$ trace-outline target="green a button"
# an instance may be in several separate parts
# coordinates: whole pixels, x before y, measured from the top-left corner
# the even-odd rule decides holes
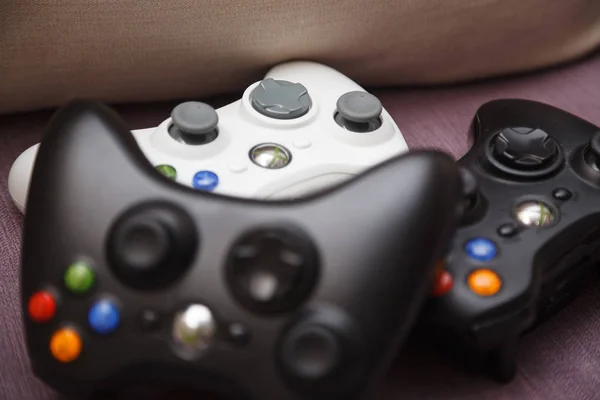
[[[71,264],[67,269],[64,276],[64,281],[67,288],[72,292],[77,294],[81,294],[85,293],[93,286],[95,278],[93,270],[87,263],[80,261]]]
[[[177,177],[177,173],[175,168],[169,165],[163,164],[164,165],[159,165],[155,167],[156,170],[163,175],[168,178],[174,181]]]

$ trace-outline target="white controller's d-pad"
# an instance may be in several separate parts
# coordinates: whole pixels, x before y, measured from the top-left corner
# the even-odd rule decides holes
[[[398,127],[377,98],[334,69],[312,62],[292,62],[277,66],[267,73],[264,79],[249,86],[239,100],[216,110],[204,103],[191,101],[177,105],[169,117],[156,128],[137,130],[132,132],[146,158],[160,173],[181,184],[198,189],[239,197],[266,199],[299,197],[341,183],[355,175],[388,159],[408,151],[408,147]],[[19,208],[23,207],[36,151],[32,149],[23,153],[15,163],[9,179],[9,190]]]
[[[255,110],[265,116],[277,119],[291,119],[300,117],[308,113],[312,105],[312,100],[306,88],[300,83],[294,83],[270,78],[266,78],[257,85],[252,91],[250,97],[251,103]]]

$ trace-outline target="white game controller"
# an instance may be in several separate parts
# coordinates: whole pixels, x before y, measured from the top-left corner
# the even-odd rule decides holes
[[[266,199],[275,199],[301,197],[315,191],[338,184],[381,162],[408,151],[408,147],[399,129],[380,101],[347,77],[332,68],[313,62],[299,61],[281,64],[270,70],[262,81],[256,82],[246,89],[241,99],[216,110],[204,103],[194,102],[183,103],[174,108],[171,116],[157,127],[131,131],[142,151],[157,170],[183,185],[233,196]],[[10,193],[17,207],[24,212],[30,178],[39,143],[24,151],[16,160],[9,174],[8,184]]]

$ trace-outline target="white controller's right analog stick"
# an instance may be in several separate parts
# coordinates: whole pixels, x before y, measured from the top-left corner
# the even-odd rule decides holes
[[[334,118],[339,125],[353,132],[370,132],[379,128],[382,123],[380,118],[383,108],[379,99],[373,95],[369,93],[361,91],[352,91],[344,94],[337,100],[337,112]]]

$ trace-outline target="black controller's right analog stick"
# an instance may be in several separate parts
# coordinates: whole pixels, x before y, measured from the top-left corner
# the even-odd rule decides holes
[[[192,145],[198,145],[210,143],[216,139],[218,135],[218,115],[215,109],[209,105],[201,102],[190,101],[179,104],[172,110],[171,117],[172,124],[168,130],[171,137],[179,142]]]
[[[585,154],[585,160],[588,165],[596,171],[600,172],[600,130],[593,134],[590,140],[588,148]]]
[[[279,363],[282,374],[287,382],[301,392],[308,391],[327,392],[344,385],[344,381],[351,380],[359,373],[362,342],[350,318],[344,313],[339,310],[324,307],[307,313],[293,324],[283,335],[279,344]]]
[[[148,203],[136,207],[124,213],[114,224],[108,238],[107,251],[109,262],[114,274],[126,285],[138,289],[154,289],[168,286],[182,275],[190,265],[196,250],[198,243],[197,233],[190,217],[182,210],[172,205],[164,203]]]
[[[510,127],[502,130],[495,135],[491,136],[485,150],[488,161],[495,167],[501,171],[516,177],[527,178],[541,177],[557,170],[561,166],[564,159],[562,148],[555,139],[542,129],[525,127]]]

